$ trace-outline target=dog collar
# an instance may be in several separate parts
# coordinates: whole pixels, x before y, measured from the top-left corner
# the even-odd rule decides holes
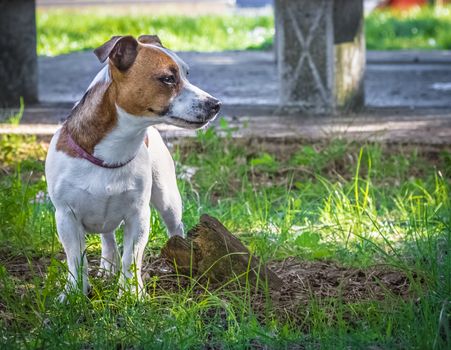
[[[80,157],[87,160],[93,164],[94,164],[101,167],[111,169],[119,168],[124,166],[131,162],[136,156],[136,155],[129,160],[125,162],[121,163],[111,164],[106,163],[104,160],[100,159],[89,153],[80,146],[73,140],[73,139],[69,132],[67,135],[68,137],[68,146]],[[147,140],[147,135],[146,138]]]

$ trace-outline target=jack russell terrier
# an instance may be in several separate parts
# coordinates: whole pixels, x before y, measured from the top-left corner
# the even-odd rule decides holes
[[[151,126],[163,123],[191,129],[203,127],[215,118],[220,108],[220,101],[188,82],[188,66],[174,53],[163,47],[157,36],[143,35],[136,39],[131,36],[115,36],[94,51],[100,62],[109,61],[95,78],[82,98],[74,107],[69,117],[52,138],[45,166],[49,195],[55,207],[56,224],[59,237],[66,254],[69,272],[66,286],[59,298],[63,302],[72,288],[79,288],[86,294],[89,288],[85,247],[85,233],[101,233],[102,251],[99,273],[108,275],[116,273],[121,265],[120,284],[122,288],[130,287],[133,279],[139,288],[138,294],[144,293],[141,275],[142,256],[150,233],[150,201],[161,214],[170,236],[184,234],[182,220],[182,203],[176,182],[174,162],[158,131]],[[124,222],[124,244],[121,262],[116,242],[115,231]]]

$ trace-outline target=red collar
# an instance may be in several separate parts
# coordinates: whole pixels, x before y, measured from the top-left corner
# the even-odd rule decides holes
[[[129,160],[125,162],[121,163],[109,164],[103,160],[96,157],[89,153],[80,146],[73,140],[72,136],[68,133],[67,145],[80,157],[87,160],[93,164],[104,168],[113,169],[122,167],[126,165],[132,161],[136,156],[134,156]],[[144,142],[147,144],[147,134]]]

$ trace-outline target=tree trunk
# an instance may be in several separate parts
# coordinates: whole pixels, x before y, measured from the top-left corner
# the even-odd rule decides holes
[[[251,254],[247,248],[216,219],[204,214],[201,218],[199,224],[189,231],[186,239],[176,236],[169,239],[166,245],[162,248],[161,255],[173,263],[179,273],[197,276],[204,276],[216,282],[225,283],[234,279],[242,283],[248,282],[253,285],[267,285],[272,289],[279,289],[283,282],[257,258]]]
[[[0,0],[0,104],[0,108],[19,107],[21,98],[27,103],[33,103],[37,101],[37,80],[38,78],[36,44],[35,7],[35,0]]]

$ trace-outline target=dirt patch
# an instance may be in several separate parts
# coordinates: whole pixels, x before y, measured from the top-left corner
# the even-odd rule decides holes
[[[344,267],[333,261],[305,261],[293,257],[280,261],[272,261],[267,266],[283,280],[284,284],[279,292],[281,303],[289,303],[295,300],[300,303],[308,302],[312,295],[321,298],[339,298],[345,302],[353,302],[361,300],[382,300],[391,295],[406,298],[410,296],[410,283],[409,278],[404,272],[384,266],[376,266],[366,269]],[[148,257],[143,264],[143,278],[148,284],[152,278],[157,277],[157,286],[159,290],[167,292],[175,292],[191,284],[189,278],[178,275],[170,262],[162,258]],[[11,277],[24,282],[28,282],[37,276],[44,277],[51,259],[47,257],[29,258],[21,256],[8,256],[4,254],[1,263],[6,269]],[[98,256],[88,256],[91,277],[95,276],[98,271]],[[211,284],[211,290],[220,287]],[[64,259],[63,255],[59,255],[57,259]]]
[[[279,292],[280,296],[279,300],[283,303],[288,303],[294,299],[298,302],[308,302],[312,295],[321,298],[339,298],[345,302],[353,302],[361,300],[382,300],[391,295],[406,298],[410,296],[410,282],[408,277],[404,272],[383,266],[377,266],[366,269],[344,267],[333,261],[306,261],[292,257],[281,261],[275,261],[268,263],[268,267],[273,271],[283,280],[284,284]],[[143,263],[143,279],[148,283],[153,278],[157,277],[157,289],[167,292],[175,292],[187,286],[191,283],[189,278],[177,274],[171,263],[164,259],[151,257]],[[49,257],[29,258],[21,256],[5,256],[0,263],[5,266],[9,275],[20,281],[27,282],[37,276],[44,277],[50,261]],[[98,271],[98,257],[91,257],[89,275],[94,278]],[[59,255],[57,259],[64,259],[63,255]],[[213,290],[219,286],[211,284]]]
[[[352,303],[370,301],[382,301],[393,297],[408,299],[414,296],[410,288],[411,280],[404,272],[385,266],[376,266],[366,269],[344,267],[333,261],[305,261],[293,257],[280,261],[272,261],[267,266],[283,280],[283,286],[279,291],[261,292],[252,291],[252,307],[257,315],[266,315],[265,307],[270,299],[276,313],[279,317],[288,318],[297,322],[301,322],[307,305],[313,301],[326,305],[334,300],[340,303]],[[143,278],[148,287],[149,295],[164,295],[168,293],[176,293],[191,288],[194,295],[201,296],[205,291],[204,287],[195,284],[195,280],[177,274],[171,263],[162,258],[148,257],[143,263]],[[28,259],[20,256],[8,256],[4,255],[1,264],[6,267],[9,275],[16,281],[16,293],[21,294],[26,293],[26,289],[21,287],[37,277],[45,278],[46,271],[50,263],[50,258],[44,257]],[[232,283],[224,289],[222,284],[209,284],[208,289],[212,291],[217,291],[227,299],[231,293],[245,293],[243,288]],[[99,257],[88,256],[90,267],[90,276],[94,279],[98,270]],[[7,306],[0,301],[0,313],[6,312]],[[63,255],[57,257],[63,261]],[[204,286],[206,281],[200,281]]]
[[[42,256],[44,257],[27,257],[23,255],[12,255],[5,251],[0,251],[1,258],[0,261],[0,265],[3,265],[8,273],[8,275],[22,282],[28,282],[32,280],[36,277],[44,277],[51,260],[50,257]],[[60,255],[61,259],[63,259],[63,255]]]
[[[410,294],[409,288],[410,284],[408,277],[405,273],[384,267],[374,267],[367,269],[348,268],[331,261],[304,261],[293,258],[289,258],[281,262],[273,262],[269,264],[270,268],[284,281],[284,286],[280,292],[281,300],[288,303],[294,299],[301,301],[308,302],[309,298],[312,294],[320,298],[338,298],[345,302],[353,302],[363,300],[382,300],[391,295],[407,298]]]
[[[382,300],[390,296],[397,296],[405,298],[410,297],[410,282],[408,276],[403,272],[383,266],[377,266],[366,269],[361,269],[345,267],[331,261],[305,261],[293,257],[280,261],[271,261],[268,265],[285,283],[278,293],[278,299],[281,304],[296,302],[301,303],[307,303],[313,295],[319,298],[339,298],[344,302],[352,302],[364,300]],[[153,276],[158,276],[158,287],[167,291],[176,291],[190,283],[189,279],[178,276],[169,262],[163,259],[150,259],[144,266],[143,270],[144,276],[147,280]],[[211,284],[211,289],[219,287]]]
[[[283,281],[283,287],[278,291],[263,292],[251,290],[251,299],[252,309],[263,323],[267,310],[268,300],[272,305],[272,310],[278,318],[292,321],[301,326],[304,322],[309,305],[313,301],[322,307],[328,305],[333,309],[337,303],[346,304],[386,300],[396,298],[400,298],[406,300],[415,296],[410,289],[411,281],[404,272],[385,266],[376,266],[366,269],[351,268],[342,266],[335,262],[329,261],[305,261],[293,257],[280,261],[271,261],[268,265]],[[151,278],[157,277],[156,287],[157,293],[175,292],[186,289],[193,285],[192,280],[177,275],[169,262],[163,259],[151,259],[144,265],[144,278],[148,285]],[[250,297],[244,292],[243,288],[233,284],[224,289],[222,285],[210,284],[209,291],[220,290],[226,300],[230,297],[230,291],[238,296],[242,294],[245,299]],[[193,286],[193,293],[199,295],[204,293],[203,288]],[[412,276],[415,280],[418,276]]]

